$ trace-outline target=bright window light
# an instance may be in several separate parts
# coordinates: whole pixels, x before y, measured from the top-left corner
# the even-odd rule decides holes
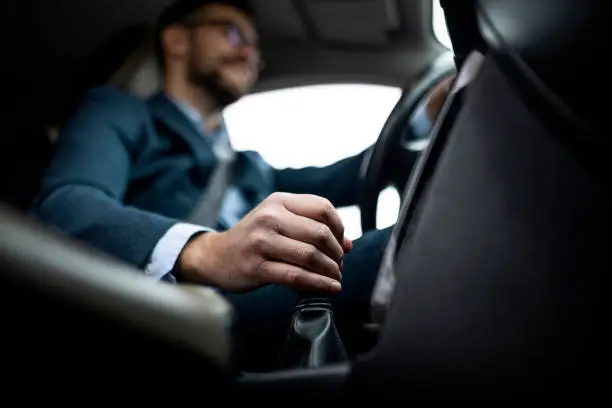
[[[443,10],[440,4],[440,0],[433,0],[433,28],[434,34],[439,42],[448,49],[452,49],[452,45],[451,40],[449,35]]]
[[[272,167],[280,168],[330,165],[339,160],[359,153],[376,142],[379,134],[389,114],[401,96],[401,89],[394,87],[360,84],[334,84],[292,88],[255,94],[245,97],[225,110],[224,115],[232,143],[237,150],[257,150]],[[398,215],[400,198],[395,190],[386,190],[380,194],[377,217],[379,229],[394,224]],[[357,206],[338,210],[344,220],[347,237],[354,239],[361,235],[360,214]]]

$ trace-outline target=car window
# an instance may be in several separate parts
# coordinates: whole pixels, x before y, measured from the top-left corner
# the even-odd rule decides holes
[[[443,10],[440,4],[440,0],[433,0],[432,22],[434,34],[439,42],[448,49],[452,49],[452,45],[451,40],[449,35]]]
[[[326,84],[292,88],[258,93],[245,97],[225,110],[224,116],[233,145],[238,150],[257,150],[272,167],[280,168],[329,165],[339,160],[359,153],[376,142],[378,136],[388,116],[401,95],[401,89],[394,87],[365,84]],[[380,194],[378,210],[378,228],[389,226],[396,221],[399,208],[399,195],[394,189],[387,189]],[[356,206],[339,209],[345,224],[347,236],[354,239],[361,235],[360,212]]]

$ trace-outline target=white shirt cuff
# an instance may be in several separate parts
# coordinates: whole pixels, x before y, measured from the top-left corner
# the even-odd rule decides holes
[[[414,136],[418,139],[424,139],[428,138],[432,129],[433,125],[432,121],[429,117],[427,110],[427,104],[421,104],[413,114],[410,122]]]
[[[209,228],[187,223],[177,223],[168,230],[157,243],[154,249],[149,263],[145,269],[145,273],[149,276],[154,278],[160,280],[170,273],[173,269],[180,254],[187,242],[196,234],[202,232],[214,232],[214,230]]]

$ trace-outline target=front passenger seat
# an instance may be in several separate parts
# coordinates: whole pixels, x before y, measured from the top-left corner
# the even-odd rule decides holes
[[[606,64],[599,57],[612,53],[609,4],[595,0],[479,0],[476,11],[480,31],[489,48],[477,74],[460,98],[450,100],[446,110],[457,114],[441,118],[432,135],[432,149],[424,167],[430,169],[413,190],[420,193],[406,198],[415,210],[394,258],[397,284],[380,340],[370,354],[358,360],[351,371],[350,393],[361,398],[395,394],[431,400],[483,399],[504,400],[540,397],[550,403],[606,398],[608,390],[609,332],[608,328],[610,301],[607,282],[610,274],[610,179],[607,170],[609,166],[609,103],[589,97],[594,89],[612,95]]]

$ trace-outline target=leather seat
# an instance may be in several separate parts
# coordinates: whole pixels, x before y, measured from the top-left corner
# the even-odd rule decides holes
[[[415,215],[407,220],[394,260],[397,280],[394,297],[379,342],[372,352],[355,363],[350,377],[350,393],[359,397],[399,394],[410,398],[507,400],[542,395],[548,402],[600,397],[605,390],[605,378],[596,367],[606,359],[609,342],[605,325],[609,303],[600,286],[609,273],[607,239],[610,229],[609,179],[603,171],[606,164],[602,147],[607,143],[605,103],[589,98],[588,89],[610,90],[601,56],[610,53],[609,14],[598,0],[573,1],[480,0],[475,10],[482,38],[486,39],[488,51],[476,75],[465,89],[450,97],[432,138],[432,148],[407,198]]]
[[[609,95],[612,88],[608,79],[610,69],[604,61],[611,50],[610,40],[612,31],[609,21],[611,14],[608,2],[591,0],[576,2],[572,1],[544,0],[535,2],[528,0],[497,1],[493,0],[479,0],[477,12],[482,35],[492,49],[501,51],[511,62],[524,78],[547,99],[547,104],[553,105],[567,116],[571,115],[584,126],[599,127],[609,126],[607,115],[608,105],[593,97],[593,92],[597,91],[601,95]]]

